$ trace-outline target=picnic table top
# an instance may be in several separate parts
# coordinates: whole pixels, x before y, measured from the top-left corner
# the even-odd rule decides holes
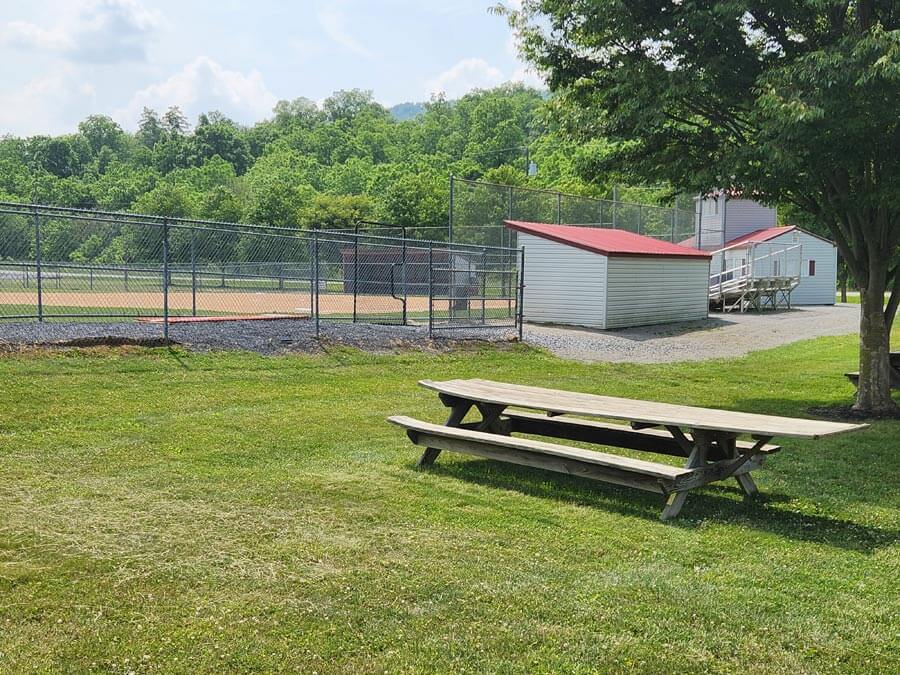
[[[843,423],[766,415],[605,396],[504,383],[480,379],[438,381],[420,380],[422,386],[460,399],[546,411],[552,413],[616,419],[643,424],[673,426],[759,436],[786,436],[812,439],[865,428],[866,424]]]

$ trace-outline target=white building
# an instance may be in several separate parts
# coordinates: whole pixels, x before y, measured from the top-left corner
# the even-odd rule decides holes
[[[777,226],[777,210],[752,200],[731,196],[724,192],[718,192],[703,198],[695,197],[695,246],[703,250],[717,250],[725,247],[728,242],[755,231]]]
[[[799,275],[799,281],[790,296],[792,305],[834,305],[836,295],[837,254],[836,247],[832,242],[795,226],[782,226],[757,230],[727,242],[722,252],[714,254],[711,266],[712,274],[711,279],[715,279],[721,263],[724,270],[747,269],[752,266],[757,276],[778,276]]]
[[[829,240],[795,226],[777,226],[777,210],[752,200],[730,196],[724,191],[702,198],[695,198],[695,236],[681,243],[715,253],[711,266],[711,287],[723,278],[729,278],[752,267],[756,277],[767,271],[772,277],[799,275],[799,281],[790,295],[791,305],[830,305],[835,303],[837,280],[837,247]]]
[[[518,242],[525,250],[524,317],[526,321],[582,326],[604,329],[687,321],[706,318],[708,314],[709,270],[710,253],[620,230],[512,221],[506,221],[506,226],[518,233]]]

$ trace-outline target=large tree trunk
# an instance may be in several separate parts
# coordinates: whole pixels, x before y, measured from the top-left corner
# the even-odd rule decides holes
[[[859,382],[856,402],[852,409],[859,412],[876,415],[896,413],[897,409],[891,395],[890,344],[890,327],[884,310],[887,270],[885,261],[875,261],[870,257],[868,283],[860,289],[861,312],[860,329]]]

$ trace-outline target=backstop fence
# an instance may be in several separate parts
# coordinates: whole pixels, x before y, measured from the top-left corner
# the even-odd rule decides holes
[[[606,228],[621,229],[676,243],[695,235],[695,215],[693,211],[676,208],[632,203],[574,195],[553,191],[503,185],[480,181],[450,177],[449,240],[454,242],[515,248],[516,233],[505,228],[502,222],[507,219]]]
[[[404,237],[402,229],[383,227],[374,231],[301,230],[0,202],[0,320],[75,321],[156,321],[167,338],[169,323],[182,317],[235,318],[298,318],[315,322],[316,333],[324,322],[353,322],[427,326],[430,333],[461,328],[521,328],[523,253],[513,248],[425,241]]]

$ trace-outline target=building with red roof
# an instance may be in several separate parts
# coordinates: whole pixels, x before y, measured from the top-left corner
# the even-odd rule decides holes
[[[708,315],[708,302],[711,253],[621,230],[507,220],[505,226],[516,232],[518,245],[524,247],[525,263],[523,312],[526,321],[582,326],[605,329],[705,319]]]
[[[790,294],[790,305],[822,305],[835,303],[837,264],[837,250],[833,242],[795,226],[778,226],[777,208],[765,205],[732,190],[718,190],[695,200],[695,235],[679,243],[688,247],[716,252],[711,265],[713,272],[711,283],[715,284],[719,278],[728,278],[752,269],[753,275],[768,274],[774,277],[789,276],[796,278],[796,284]]]
[[[834,305],[836,300],[837,250],[835,244],[825,238],[792,225],[760,228],[729,240],[721,252],[714,255],[711,267],[714,275],[723,267],[727,270],[754,269],[756,273],[767,273],[775,277],[789,275],[796,276],[796,284],[790,294],[791,306],[812,305]]]

